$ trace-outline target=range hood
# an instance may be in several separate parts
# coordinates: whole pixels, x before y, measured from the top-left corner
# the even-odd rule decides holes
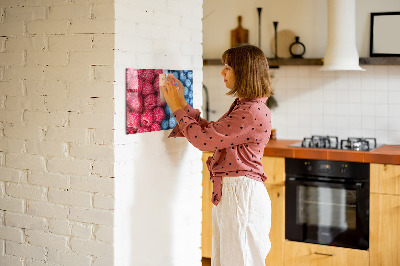
[[[359,57],[356,46],[356,23],[355,19],[356,9],[355,10],[356,5],[355,0],[328,0],[328,40],[327,47],[325,52],[323,65],[319,70],[326,71],[334,71],[347,70],[366,71],[359,66]]]

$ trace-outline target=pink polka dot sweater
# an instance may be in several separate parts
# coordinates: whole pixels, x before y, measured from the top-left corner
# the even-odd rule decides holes
[[[174,128],[169,137],[186,137],[191,144],[202,151],[214,151],[214,155],[208,158],[207,163],[213,185],[212,203],[217,206],[220,201],[222,195],[221,181],[224,176],[245,176],[263,182],[267,179],[261,161],[265,147],[269,141],[271,126],[271,120],[270,111],[266,105],[267,96],[264,98],[235,100],[226,114],[224,114],[217,122],[209,122],[199,116],[201,111],[194,109],[189,105],[182,109],[175,111],[174,115],[179,124]]]

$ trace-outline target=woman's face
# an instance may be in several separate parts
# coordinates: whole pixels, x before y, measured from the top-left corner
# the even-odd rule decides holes
[[[227,88],[232,89],[234,88],[235,81],[235,77],[233,69],[228,65],[226,63],[223,69],[222,68],[221,75],[223,76],[225,85]]]

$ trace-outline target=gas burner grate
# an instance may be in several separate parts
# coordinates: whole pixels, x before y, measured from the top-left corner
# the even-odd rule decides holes
[[[298,143],[290,145],[296,147],[330,149],[352,150],[357,151],[370,151],[378,147],[376,138],[351,137],[345,139],[341,139],[340,143],[337,136],[314,135],[310,137],[305,137],[302,141]]]
[[[321,148],[338,149],[339,142],[338,141],[338,137],[336,136],[322,136],[314,135],[310,138],[304,138],[301,144],[302,147],[311,148]]]
[[[341,140],[340,148],[346,150],[366,151],[369,151],[376,148],[377,146],[376,138],[350,138]]]

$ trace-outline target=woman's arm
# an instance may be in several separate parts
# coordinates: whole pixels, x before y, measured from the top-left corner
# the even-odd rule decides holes
[[[179,109],[183,109],[187,114],[189,116],[196,120],[202,127],[209,125],[208,121],[200,117],[200,111],[191,107],[186,101],[184,97],[184,86],[179,80],[172,76],[168,76],[164,86],[161,89],[164,94],[165,99],[172,112],[174,112]],[[185,136],[179,131],[179,125],[176,125],[169,136],[170,137],[181,137]]]
[[[182,110],[179,109],[174,112],[174,115],[179,124],[180,131],[189,141],[194,146],[202,151],[207,151],[232,147],[246,143],[256,141],[256,127],[263,126],[262,123],[258,125],[253,114],[248,109],[246,110],[241,109],[233,110],[229,115],[222,118],[217,122],[211,123],[207,126],[203,127],[194,119],[189,116]]]

